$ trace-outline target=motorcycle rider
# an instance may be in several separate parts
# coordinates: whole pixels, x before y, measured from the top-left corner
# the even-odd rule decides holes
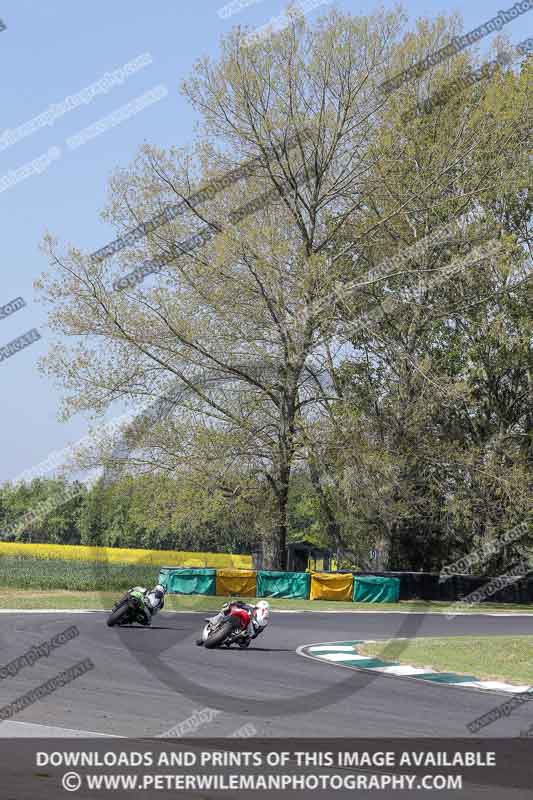
[[[267,600],[261,600],[256,604],[250,604],[239,601],[230,601],[225,603],[218,615],[213,618],[213,622],[218,622],[221,618],[225,616],[231,605],[237,606],[242,608],[248,612],[250,616],[250,621],[243,638],[255,639],[262,633],[268,624],[270,617],[270,606]],[[203,645],[203,639],[197,639],[196,643],[199,647]]]
[[[161,584],[157,584],[153,589],[149,590],[144,587],[134,587],[135,590],[140,591],[144,593],[144,620],[143,625],[150,626],[153,618],[164,606],[164,597],[167,591],[166,587]]]

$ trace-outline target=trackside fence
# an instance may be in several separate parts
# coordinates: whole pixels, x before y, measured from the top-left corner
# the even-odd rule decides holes
[[[204,570],[163,567],[160,573],[160,581],[167,585],[170,592],[178,594],[197,594],[239,597],[264,597],[292,599],[365,602],[370,603],[392,603],[409,600],[455,602],[464,599],[466,604],[470,595],[481,590],[497,578],[463,575],[452,575],[443,580],[439,573],[405,572],[376,572],[371,574],[360,572],[282,572],[227,568]],[[524,577],[502,586],[483,600],[488,603],[533,604],[533,578]]]

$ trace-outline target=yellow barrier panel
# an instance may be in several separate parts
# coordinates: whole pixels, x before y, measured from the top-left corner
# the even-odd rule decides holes
[[[353,574],[317,573],[313,572],[311,575],[310,600],[330,600],[351,601],[353,589]]]
[[[252,557],[248,555],[240,555],[213,553],[199,553],[187,551],[155,550],[82,546],[51,544],[32,544],[16,542],[0,542],[0,558],[4,556],[37,559],[92,561],[151,565],[158,566],[207,567],[217,568],[228,567],[249,569],[252,565]]]
[[[223,596],[230,596],[256,597],[256,572],[253,570],[243,569],[239,570],[222,568],[217,570],[216,577],[216,595]]]

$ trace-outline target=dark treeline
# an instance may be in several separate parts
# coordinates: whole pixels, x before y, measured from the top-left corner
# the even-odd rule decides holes
[[[191,498],[173,482],[159,478],[124,479],[104,488],[100,483],[88,488],[82,483],[70,483],[64,479],[35,479],[29,483],[5,484],[0,488],[0,540],[21,542],[220,552],[249,553],[251,539],[247,532],[239,529],[240,519],[233,525],[222,515],[217,516],[214,509],[206,516],[198,505],[195,513],[190,507]]]

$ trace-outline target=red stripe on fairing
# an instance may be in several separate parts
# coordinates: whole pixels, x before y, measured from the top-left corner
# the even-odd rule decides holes
[[[251,618],[249,613],[244,609],[237,607],[231,609],[230,616],[235,616],[239,618],[241,622],[241,626],[243,629],[247,627],[249,623]]]

